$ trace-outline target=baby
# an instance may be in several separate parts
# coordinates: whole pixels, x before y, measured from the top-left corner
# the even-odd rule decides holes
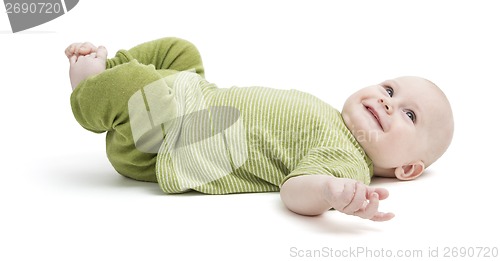
[[[392,177],[402,180],[411,180],[416,178],[445,152],[452,139],[454,124],[450,105],[444,93],[432,82],[418,77],[400,77],[361,89],[347,99],[341,113],[314,96],[298,91],[258,87],[236,88],[218,88],[204,79],[204,70],[198,50],[189,42],[176,38],[164,38],[144,43],[129,50],[119,50],[114,58],[107,59],[107,49],[87,43],[73,43],[65,51],[70,63],[70,79],[72,87],[71,104],[75,119],[86,129],[97,133],[106,132],[107,157],[118,173],[136,180],[157,182],[165,193],[180,193],[193,190],[209,194],[280,191],[281,198],[287,208],[301,215],[318,215],[332,208],[347,214],[375,221],[388,221],[395,215],[379,211],[379,201],[388,197],[388,190],[368,186],[373,176]]]

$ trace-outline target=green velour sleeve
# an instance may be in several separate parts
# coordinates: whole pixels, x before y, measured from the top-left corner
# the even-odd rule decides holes
[[[141,44],[129,50],[119,50],[115,57],[107,60],[106,70],[99,74],[83,80],[73,91],[70,99],[72,111],[77,122],[84,128],[90,131],[98,133],[107,132],[106,139],[107,155],[114,168],[122,175],[138,180],[149,181],[156,181],[155,169],[156,155],[153,151],[157,148],[160,133],[165,127],[164,123],[176,115],[176,104],[173,92],[166,80],[168,76],[184,70],[195,70],[200,76],[204,77],[204,70],[198,50],[190,42],[177,38],[163,38]],[[159,109],[162,111],[161,117],[152,113]]]
[[[86,129],[96,133],[107,132],[106,139],[106,150],[108,158],[118,173],[133,179],[145,181],[156,181],[155,168],[156,154],[151,152],[156,143],[157,139],[147,139],[153,134],[153,138],[157,138],[162,123],[169,121],[162,118],[158,125],[152,126],[147,109],[151,110],[160,107],[164,112],[164,118],[176,116],[176,104],[170,87],[153,65],[142,65],[136,59],[127,63],[116,66],[81,82],[73,92],[71,96],[71,106],[75,119]],[[132,129],[132,123],[142,128]],[[156,101],[157,104],[151,104],[150,101]]]
[[[80,124],[84,128],[93,132],[99,133],[115,129],[117,125],[128,121],[128,110],[127,108],[130,97],[139,90],[151,83],[161,79],[161,76],[152,65],[145,65],[141,64],[135,60],[130,61],[130,62],[114,67],[94,76],[88,78],[80,83],[71,95],[71,106],[75,118]]]
[[[136,59],[139,63],[147,65],[152,65],[159,70],[170,70],[181,71],[193,69],[196,70],[196,73],[204,77],[204,69],[199,51],[197,49],[193,44],[183,39],[171,37],[167,37],[140,44],[127,51],[123,50],[118,51],[115,57],[107,60],[107,68],[112,68],[118,65],[128,62],[133,59]]]

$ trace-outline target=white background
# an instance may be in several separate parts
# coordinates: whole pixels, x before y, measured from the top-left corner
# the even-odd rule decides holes
[[[367,247],[378,255],[381,251],[422,250],[424,258],[391,259],[398,260],[421,260],[428,256],[429,248],[444,256],[445,247],[499,247],[498,185],[500,172],[498,166],[498,102],[500,48],[498,4],[494,1],[250,1],[119,1],[82,0],[75,8],[62,17],[23,32],[12,34],[5,9],[0,9],[0,149],[0,260],[196,260],[300,260],[293,249],[308,250],[327,248],[346,250]],[[157,184],[136,182],[122,177],[113,170],[106,158],[104,136],[84,131],[73,118],[69,102],[71,91],[68,76],[68,63],[62,51],[72,42],[88,41],[107,47],[112,56],[117,50],[165,36],[183,37],[196,44],[202,54],[208,80],[222,87],[256,85],[308,91],[340,109],[348,95],[360,88],[400,75],[419,75],[434,81],[446,92],[453,106],[456,124],[454,140],[447,153],[417,181],[374,180],[375,185],[389,188],[391,196],[381,204],[381,210],[394,212],[396,216],[391,222],[375,223],[332,211],[318,217],[303,217],[291,213],[284,208],[277,193],[212,196],[192,193],[183,195],[163,195]],[[363,254],[355,260],[369,260]],[[321,260],[341,260],[331,256]]]

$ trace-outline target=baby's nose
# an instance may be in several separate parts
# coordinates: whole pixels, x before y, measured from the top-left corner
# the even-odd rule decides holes
[[[384,99],[380,98],[382,99],[379,99],[378,101],[384,108],[388,114],[392,114],[393,110],[392,106]]]

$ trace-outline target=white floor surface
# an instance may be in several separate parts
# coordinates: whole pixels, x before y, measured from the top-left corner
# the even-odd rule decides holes
[[[0,149],[0,260],[392,260],[499,260],[500,237],[498,203],[500,172],[497,166],[499,142],[498,103],[500,48],[498,6],[495,1],[351,1],[347,4],[336,1],[155,1],[126,2],[82,0],[75,8],[62,17],[26,31],[12,34],[6,14],[0,8]],[[391,194],[381,205],[382,210],[395,212],[396,216],[391,222],[376,223],[332,211],[317,217],[298,216],[285,209],[277,193],[214,196],[191,193],[180,195],[164,195],[157,184],[136,182],[122,177],[115,172],[106,159],[104,136],[85,131],[74,121],[69,103],[68,63],[62,51],[72,42],[87,41],[106,46],[112,56],[117,50],[164,36],[178,36],[195,43],[202,54],[208,79],[221,87],[258,85],[311,92],[340,109],[345,98],[357,89],[400,75],[418,75],[431,79],[446,92],[453,106],[456,124],[454,140],[447,153],[420,178],[414,181],[375,180],[373,184],[388,188]]]

